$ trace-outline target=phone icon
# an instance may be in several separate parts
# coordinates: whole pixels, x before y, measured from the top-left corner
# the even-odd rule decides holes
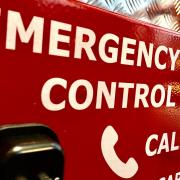
[[[106,162],[113,172],[117,175],[122,178],[127,178],[125,179],[131,178],[137,173],[138,169],[138,165],[135,159],[131,157],[126,163],[122,162],[116,153],[114,147],[118,140],[118,135],[114,128],[111,126],[107,126],[104,131],[102,137],[101,144],[101,148],[103,156]]]

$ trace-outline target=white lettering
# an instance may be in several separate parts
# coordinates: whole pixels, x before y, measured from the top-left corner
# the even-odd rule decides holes
[[[43,106],[47,109],[51,111],[57,111],[61,110],[65,108],[65,101],[60,102],[62,103],[56,104],[51,101],[51,99],[50,94],[53,87],[56,86],[60,86],[64,88],[65,90],[67,87],[67,81],[61,78],[53,78],[49,80],[44,84],[44,85],[42,89],[41,95],[41,99]]]
[[[156,148],[153,152],[150,148],[150,144],[152,141],[153,140],[159,141],[158,140],[158,135],[156,134],[154,134],[150,136],[147,141],[146,144],[145,150],[147,155],[149,156],[153,156],[157,154],[157,150]]]
[[[111,53],[111,56],[110,57],[106,55],[105,50],[106,52],[105,48],[107,44],[108,41],[113,40],[117,44],[119,43],[119,39],[118,36],[114,35],[109,33],[110,34],[106,34],[103,36],[102,37],[99,44],[99,52],[100,56],[104,62],[109,63],[113,63],[117,62],[118,52],[118,48],[109,47],[108,50],[109,53]]]
[[[123,95],[122,104],[122,108],[127,108],[129,91],[130,88],[134,88],[134,84],[132,83],[119,83],[119,88],[123,88]]]
[[[166,95],[164,87],[161,85],[155,85],[152,90],[151,95],[151,102],[154,108],[155,106],[157,108],[162,106],[165,100],[165,95]],[[160,93],[160,99],[158,103],[157,101],[156,94],[159,89]]]
[[[146,42],[140,41],[139,44],[138,56],[137,61],[137,66],[141,67],[142,65],[142,59],[144,54],[145,63],[146,61],[146,66],[149,68],[151,68],[152,64],[153,54],[153,48],[154,46],[151,42],[149,46],[149,51],[148,53],[145,43]]]
[[[180,172],[179,172],[174,175],[169,175],[168,178],[164,177],[160,178],[160,180],[180,180]]]
[[[96,107],[97,109],[101,109],[102,107],[102,100],[103,94],[105,98],[108,106],[110,109],[114,108],[115,103],[116,87],[116,83],[114,82],[111,83],[111,90],[109,93],[108,90],[106,83],[102,81],[99,81],[98,84],[97,94]]]
[[[144,107],[149,107],[147,100],[148,99],[146,99],[149,92],[149,88],[148,85],[144,84],[137,84],[136,89],[135,99],[135,103],[134,107],[137,108],[139,108],[140,104],[140,101],[143,103]]]
[[[12,11],[8,11],[8,18],[7,29],[6,44],[6,48],[8,49],[15,50],[16,48],[16,43],[17,31],[19,34],[20,40],[24,43],[28,43],[33,35],[34,35],[33,50],[34,53],[42,53],[43,36],[44,24],[44,19],[39,17],[34,16],[32,19],[30,24],[26,31],[25,30],[21,16],[22,15],[18,12]]]
[[[168,135],[167,133],[164,133],[161,140],[157,154],[159,154],[163,151],[161,150],[165,150],[165,152],[169,152],[170,151],[169,148]]]
[[[51,26],[50,37],[49,54],[52,55],[60,56],[65,57],[69,57],[70,55],[70,54],[69,50],[59,49],[58,46],[59,42],[66,43],[70,43],[70,37],[66,35],[59,34],[59,30],[68,31],[68,32],[71,31],[72,26],[69,24],[59,22],[55,21],[51,21]]]
[[[69,102],[74,109],[79,110],[83,110],[89,107],[92,102],[93,98],[93,88],[90,82],[86,80],[78,80],[74,82],[71,86],[69,92]],[[86,91],[86,97],[83,103],[79,103],[77,100],[77,91],[80,87],[84,87]]]
[[[160,64],[160,54],[164,51],[166,54],[168,52],[168,48],[164,46],[160,46],[156,49],[155,56],[155,64],[158,69],[162,70],[166,69],[166,63],[162,64]]]
[[[122,50],[121,60],[121,64],[128,65],[129,65],[133,66],[134,64],[134,60],[128,59],[127,60],[127,55],[130,54],[131,54],[131,55],[135,53],[135,50],[131,48],[128,47],[128,45],[136,45],[136,40],[134,39],[132,39],[124,37],[123,39]]]
[[[175,102],[171,102],[172,92],[172,86],[169,86],[168,84],[167,95],[166,107],[175,107],[176,106]]]
[[[171,64],[171,70],[174,71],[176,66],[176,62],[178,59],[180,53],[180,49],[179,51],[178,49],[174,55],[173,50],[172,48],[169,48],[170,55],[172,63]]]
[[[96,60],[96,58],[93,52],[92,48],[94,45],[96,41],[96,36],[93,30],[81,27],[77,27],[76,31],[75,48],[75,55],[74,53],[75,58],[81,59],[82,57],[82,50],[84,49],[87,54],[89,59],[92,60]],[[88,41],[84,41],[84,36],[87,36],[88,37]]]
[[[159,140],[159,136],[156,134],[154,134],[150,136],[149,137],[146,142],[145,149],[147,156],[153,156],[158,155],[162,153],[164,150],[167,154],[167,152],[178,151],[180,148],[180,146],[175,145],[176,143],[175,144],[176,138],[176,132],[173,132],[171,137],[171,141],[170,138],[168,140],[168,136],[169,138],[171,136],[167,133],[163,133],[163,134],[160,140]],[[158,144],[159,141],[159,144],[156,148],[155,147],[153,151],[151,148],[151,145],[153,140],[156,140]],[[155,145],[154,143],[153,148]]]

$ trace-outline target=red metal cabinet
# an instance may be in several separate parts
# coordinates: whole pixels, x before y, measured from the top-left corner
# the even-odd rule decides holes
[[[1,13],[0,18],[0,63],[0,124],[42,123],[49,126],[57,134],[63,148],[65,161],[64,168],[64,180],[116,180],[121,179],[152,180],[166,180],[171,175],[174,180],[178,180],[180,168],[180,76],[180,62],[179,58],[180,34],[172,31],[138,21],[77,2],[64,0],[25,0],[0,0]]]

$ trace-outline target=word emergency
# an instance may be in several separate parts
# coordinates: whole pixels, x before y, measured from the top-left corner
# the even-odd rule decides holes
[[[152,68],[153,64],[158,70],[164,70],[169,68],[167,63],[170,63],[170,70],[174,71],[176,67],[176,63],[180,53],[180,50],[174,50],[170,47],[167,47],[163,45],[157,46],[152,43],[148,43],[127,37],[120,37],[110,32],[106,33],[99,38],[97,38],[96,32],[90,28],[77,26],[73,27],[71,24],[52,20],[51,19],[50,26],[49,45],[48,54],[52,56],[57,56],[61,57],[68,58],[82,59],[84,53],[86,53],[88,60],[92,61],[96,61],[100,60],[106,63],[118,63],[122,65],[134,66],[141,67],[145,65],[148,68]],[[19,35],[19,38],[22,43],[29,43],[33,37],[33,53],[37,53],[42,54],[43,50],[44,27],[45,21],[43,17],[34,16],[28,26],[29,27],[24,27],[23,18],[19,12],[8,10],[7,26],[6,45],[6,49],[11,50],[17,50],[17,35]],[[162,54],[167,56],[168,62],[163,62]],[[73,28],[77,29],[76,30],[75,35],[72,30]],[[115,45],[109,45],[109,41],[110,42]],[[95,54],[96,49],[98,49],[98,53]],[[129,58],[133,56],[135,58]]]

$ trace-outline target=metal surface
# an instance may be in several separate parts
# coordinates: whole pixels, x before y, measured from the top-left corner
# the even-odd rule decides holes
[[[177,53],[180,48],[180,33],[162,28],[121,15],[100,9],[77,1],[57,0],[0,0],[1,13],[0,18],[0,110],[0,125],[28,123],[39,123],[47,125],[58,135],[65,157],[64,180],[122,180],[133,175],[132,180],[150,180],[171,179],[180,173],[180,153],[175,147],[180,144],[180,90],[179,86],[180,76],[180,60]],[[154,107],[150,101],[153,94],[151,90],[156,85],[160,85],[167,92],[168,86],[172,86],[172,95],[171,100],[176,104],[172,107],[167,107],[166,102],[170,100],[168,96],[161,107]],[[151,89],[147,97],[149,108],[140,102],[138,108],[134,108],[136,89],[140,84]],[[134,88],[130,88],[127,108],[122,107],[123,99],[123,89],[118,87],[121,82],[134,84]],[[153,156],[148,156],[145,150],[147,141],[151,135],[156,135],[150,150],[162,152]],[[51,89],[50,93],[48,93],[49,86],[53,84],[51,80],[57,80],[59,84]],[[45,103],[49,101],[59,109],[48,109]],[[75,52],[89,41],[93,43],[77,52],[75,58]],[[175,69],[171,71],[172,57],[177,61]],[[89,106],[83,107],[85,100],[91,99]],[[155,66],[158,61],[161,65],[166,69],[159,69]],[[53,51],[49,52],[50,42],[54,42]],[[158,56],[158,47],[166,49]],[[152,60],[148,68],[145,59]],[[121,169],[126,169],[127,161],[129,175]],[[129,65],[121,62],[125,56],[125,62],[131,62]],[[161,93],[160,89],[157,93],[157,102]],[[138,57],[142,62],[141,66],[138,66]],[[78,88],[80,81],[89,86],[82,85]],[[37,45],[41,45],[43,39],[42,48],[37,49]],[[106,37],[111,37],[108,41],[104,43]],[[120,168],[123,162],[126,168]],[[43,38],[41,37],[41,29],[43,29]],[[36,29],[36,33],[32,31],[32,27]],[[138,52],[144,52],[139,57]],[[153,47],[153,54],[149,53]],[[138,6],[134,5],[135,12]],[[161,150],[160,145],[166,148]],[[59,108],[59,103],[64,106]],[[40,35],[37,39],[37,31]],[[106,56],[105,61],[101,58]],[[45,100],[42,100],[42,93]],[[128,13],[128,9],[123,9]],[[17,23],[19,28],[17,33]],[[116,92],[114,97],[114,88]]]
[[[180,12],[180,1],[178,0],[80,0],[83,2],[99,7],[115,12],[122,14],[141,20],[158,25],[162,27],[170,29],[175,31],[180,32],[180,16],[179,18]]]

